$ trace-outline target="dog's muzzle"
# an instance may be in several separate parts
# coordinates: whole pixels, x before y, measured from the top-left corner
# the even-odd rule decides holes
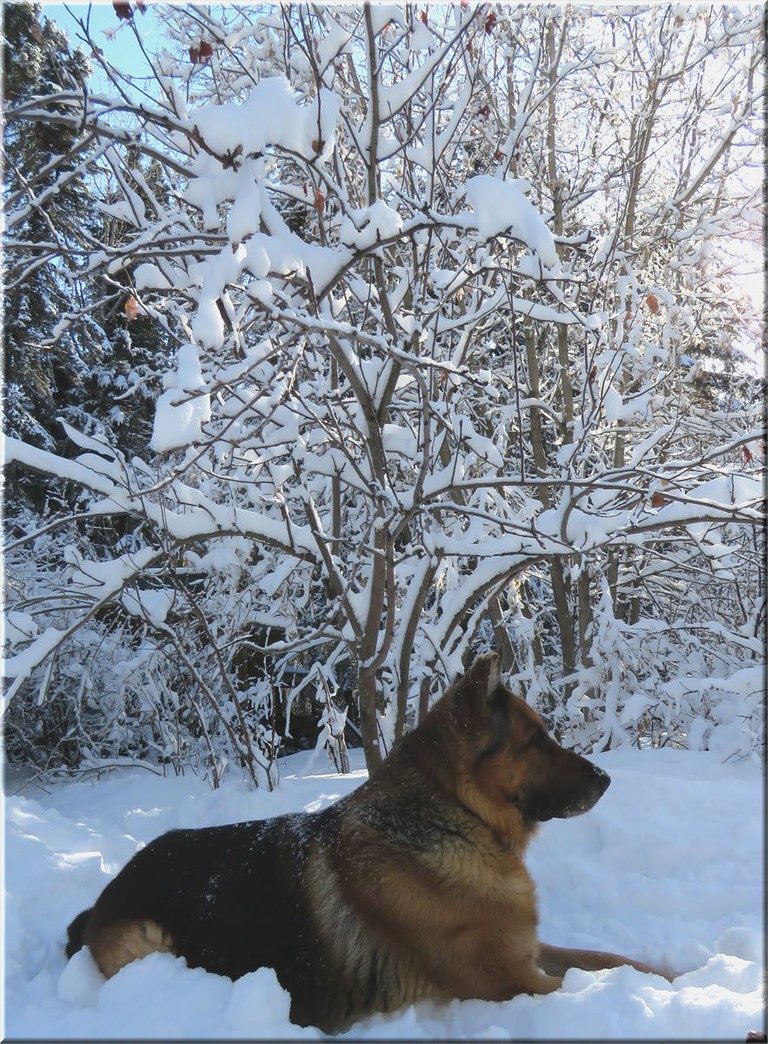
[[[580,799],[569,806],[560,814],[557,818],[568,818],[580,815],[590,810],[605,792],[610,784],[611,780],[607,772],[593,765],[594,777],[588,789]]]

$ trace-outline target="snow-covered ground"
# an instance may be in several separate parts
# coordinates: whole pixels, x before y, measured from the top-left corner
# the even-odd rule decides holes
[[[542,938],[557,944],[611,949],[651,962],[660,961],[684,972],[672,983],[625,968],[599,973],[569,972],[561,990],[547,997],[520,997],[505,1003],[470,1001],[442,1005],[423,1003],[390,1017],[371,1017],[347,1032],[351,1038],[559,1038],[744,1039],[748,1030],[764,1029],[762,974],[763,926],[762,780],[756,763],[721,764],[715,754],[669,751],[619,751],[594,758],[614,780],[598,806],[581,818],[545,823],[530,852],[529,863],[539,887]],[[297,1029],[288,1020],[289,1000],[270,969],[261,969],[236,982],[186,967],[183,960],[157,954],[126,967],[112,981],[102,982],[86,949],[66,964],[62,947],[68,921],[91,901],[138,847],[170,827],[216,824],[324,806],[353,789],[366,775],[353,751],[353,774],[341,777],[301,754],[285,761],[280,789],[270,795],[230,780],[216,793],[194,777],[163,779],[141,769],[123,770],[97,782],[76,782],[6,799],[6,1035],[13,1038],[238,1038],[318,1037],[319,1031]]]

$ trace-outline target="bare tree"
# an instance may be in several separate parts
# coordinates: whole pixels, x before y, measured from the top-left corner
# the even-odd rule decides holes
[[[94,143],[92,189],[105,184],[135,230],[126,243],[83,243],[88,278],[102,274],[126,304],[165,332],[174,358],[158,392],[153,438],[143,461],[70,430],[81,455],[70,461],[9,439],[6,456],[26,467],[70,479],[89,493],[82,515],[131,519],[131,548],[69,575],[79,586],[64,627],[51,622],[10,660],[10,701],[103,606],[118,603],[186,667],[198,699],[220,709],[233,755],[257,778],[256,759],[274,749],[245,713],[228,657],[252,619],[270,622],[282,636],[261,649],[277,672],[322,661],[330,692],[353,673],[367,765],[374,770],[389,746],[458,670],[471,643],[493,640],[554,716],[587,694],[590,714],[614,718],[598,688],[597,610],[635,618],[670,544],[703,553],[760,524],[763,498],[753,449],[761,433],[755,410],[730,390],[700,409],[700,389],[684,359],[703,356],[729,298],[703,299],[693,272],[717,237],[753,234],[758,186],[743,182],[744,165],[758,144],[753,117],[760,86],[754,12],[727,13],[715,39],[711,12],[684,22],[668,8],[623,14],[493,6],[226,9],[220,16],[193,5],[165,10],[169,50],[151,59],[156,86],[140,95],[106,65],[115,89],[111,96],[62,91],[11,108],[12,124],[53,119]],[[715,80],[735,98],[729,131],[721,135],[711,111]],[[127,159],[129,149],[153,160],[164,173],[164,199]],[[676,148],[681,135],[707,137],[706,155]],[[206,654],[216,685],[188,649],[190,632]],[[187,610],[174,621],[171,606],[186,598]],[[200,591],[189,592],[189,574],[201,575]]]

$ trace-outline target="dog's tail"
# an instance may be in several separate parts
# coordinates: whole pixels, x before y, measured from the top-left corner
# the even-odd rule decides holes
[[[67,932],[68,940],[65,949],[66,957],[70,958],[82,948],[84,944],[84,932],[91,915],[92,908],[88,908],[77,915],[68,927]]]
[[[565,948],[539,943],[539,965],[546,974],[556,976],[564,976],[568,969],[573,967],[591,971],[614,968],[628,965],[644,973],[659,975],[672,981],[678,974],[666,968],[654,967],[617,954],[590,950]]]

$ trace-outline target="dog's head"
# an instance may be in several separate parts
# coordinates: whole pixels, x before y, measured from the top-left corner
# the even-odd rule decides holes
[[[445,694],[451,728],[460,758],[465,793],[483,818],[498,823],[516,810],[528,826],[550,819],[580,815],[593,807],[611,783],[608,774],[581,756],[565,749],[549,736],[541,718],[521,697],[517,696],[501,682],[498,658],[492,654],[476,658],[469,671]]]

